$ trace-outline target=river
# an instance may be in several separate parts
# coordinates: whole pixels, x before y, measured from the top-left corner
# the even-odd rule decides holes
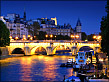
[[[60,67],[61,63],[66,63],[69,58],[76,58],[70,54],[72,53],[65,53],[63,54],[58,54],[53,56],[41,55],[24,56],[20,57],[14,57],[1,60],[0,59],[1,67],[1,81],[63,81],[64,77],[64,74],[66,78],[72,75],[76,76],[77,73],[73,71],[73,69],[72,68]]]

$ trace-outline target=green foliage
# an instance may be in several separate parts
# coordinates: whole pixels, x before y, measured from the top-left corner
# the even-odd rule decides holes
[[[88,41],[94,41],[93,37],[94,35],[95,34],[91,34],[86,37],[88,37]]]
[[[2,47],[9,46],[10,42],[10,38],[9,37],[10,33],[9,30],[4,23],[0,20],[0,47]]]
[[[71,40],[71,38],[69,36],[65,35],[66,36],[61,35],[57,35],[56,38],[56,40]]]
[[[37,34],[38,34],[38,29],[40,29],[40,24],[38,22],[34,22],[33,25],[32,25],[34,30],[33,31],[33,36]]]
[[[102,48],[100,49],[104,52],[108,54],[106,55],[109,55],[109,1],[107,0],[107,4],[106,8],[107,16],[103,17],[102,18],[100,30],[101,30],[101,37],[102,35],[101,46]]]
[[[46,39],[45,35],[48,33],[41,31],[40,30],[39,35],[36,36],[38,40],[42,40]]]
[[[86,40],[87,38],[87,36],[85,32],[82,32],[82,40]]]
[[[43,20],[42,19],[41,24],[45,24],[45,21]]]

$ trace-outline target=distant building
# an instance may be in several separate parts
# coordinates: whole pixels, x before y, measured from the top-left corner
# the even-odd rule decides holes
[[[8,15],[4,17],[2,16],[1,15],[0,20],[1,20],[5,23],[7,27],[10,31],[10,37],[11,35],[14,39],[17,35],[18,38],[23,38],[23,35],[25,35],[27,39],[28,35],[28,29],[25,27],[27,27],[26,20],[26,14],[24,11],[24,18],[20,18],[20,15],[18,14],[6,14]]]
[[[58,26],[56,29],[56,35],[61,35],[66,36],[64,35],[70,36],[72,31],[72,27],[67,26],[63,25],[65,26]]]
[[[82,34],[81,29],[82,24],[81,23],[79,18],[76,25],[76,27],[74,29],[73,35],[79,35],[78,41],[79,40],[81,40],[82,39],[81,34]]]

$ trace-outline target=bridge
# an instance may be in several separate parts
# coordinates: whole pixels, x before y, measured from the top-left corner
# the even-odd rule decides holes
[[[23,50],[26,56],[27,55],[31,55],[35,54],[35,50],[40,47],[44,47],[42,48],[45,49],[45,50],[47,54],[47,55],[51,55],[55,54],[57,49],[60,47],[60,48],[63,47],[65,48],[63,49],[67,49],[67,47],[70,51],[71,49],[72,55],[76,55],[76,54],[79,50],[81,48],[85,46],[87,46],[93,49],[94,53],[99,52],[100,52],[100,47],[101,49],[100,42],[90,41],[86,42],[82,41],[76,41],[62,40],[40,40],[26,41],[20,41],[22,40],[18,41],[19,40],[16,41],[12,41],[10,42],[10,46],[8,46],[9,55],[12,55],[12,52],[17,48],[19,48]]]

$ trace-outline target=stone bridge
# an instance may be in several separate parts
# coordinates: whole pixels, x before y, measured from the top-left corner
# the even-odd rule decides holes
[[[31,55],[35,54],[35,50],[40,47],[43,47],[46,51],[47,55],[51,55],[55,54],[58,47],[60,46],[64,46],[65,49],[68,48],[71,50],[72,54],[72,55],[76,55],[76,54],[79,50],[81,47],[88,46],[93,49],[94,53],[96,52],[100,52],[100,47],[101,47],[99,42],[89,41],[91,42],[85,42],[79,41],[81,42],[76,41],[78,42],[64,41],[49,41],[51,42],[45,41],[24,41],[26,42],[22,41],[13,41],[15,42],[11,42],[10,45],[11,46],[8,46],[9,55],[11,55],[14,49],[15,51],[16,48],[20,48],[24,51],[25,55]]]

